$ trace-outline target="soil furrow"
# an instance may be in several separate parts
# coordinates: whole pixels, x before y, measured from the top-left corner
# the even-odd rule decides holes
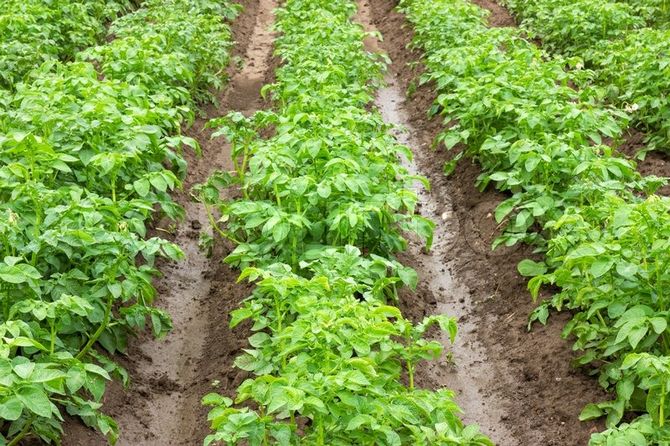
[[[370,0],[370,7],[375,26],[385,38],[380,45],[392,58],[389,89],[383,90],[378,103],[388,121],[398,121],[406,127],[406,141],[414,151],[417,171],[431,180],[432,192],[423,194],[422,214],[435,220],[438,225],[435,249],[429,257],[414,249],[406,261],[414,266],[422,279],[417,295],[405,297],[406,311],[443,312],[459,317],[460,331],[456,346],[451,347],[455,365],[438,364],[423,368],[424,386],[447,386],[457,391],[457,400],[464,410],[466,422],[476,422],[500,446],[574,446],[586,444],[591,433],[601,428],[595,423],[580,423],[577,416],[586,403],[606,399],[595,380],[570,366],[573,355],[569,343],[561,339],[560,334],[568,315],[553,315],[547,327],[536,327],[529,334],[526,329],[527,317],[534,306],[525,287],[525,281],[515,270],[520,259],[533,256],[530,248],[522,246],[491,251],[491,243],[498,234],[498,228],[492,216],[494,209],[506,196],[493,190],[479,191],[473,185],[481,170],[469,160],[461,160],[450,178],[444,175],[441,168],[450,156],[444,149],[431,151],[432,142],[444,124],[440,119],[428,119],[427,113],[436,94],[433,85],[417,86],[421,54],[407,48],[412,36],[411,28],[402,15],[394,11],[395,3],[391,0]],[[409,89],[415,91],[405,101],[399,93]],[[500,25],[507,24],[510,18],[499,17]],[[363,0],[363,8],[368,8],[368,0]]]
[[[208,226],[205,208],[191,198],[190,190],[194,184],[203,182],[216,170],[231,170],[230,151],[222,138],[211,140],[212,131],[203,128],[208,119],[223,115],[230,111],[241,111],[248,115],[263,106],[260,89],[270,75],[274,35],[271,30],[275,0],[248,0],[240,2],[245,9],[232,25],[236,44],[232,65],[229,70],[230,83],[218,99],[219,105],[205,107],[203,114],[187,132],[201,144],[203,157],[188,156],[189,172],[182,191],[174,199],[186,209],[186,220],[175,225],[168,222],[158,222],[156,230],[179,245],[188,258],[180,263],[159,265],[163,275],[156,285],[159,295],[157,304],[172,316],[174,329],[164,340],[156,340],[145,334],[131,345],[128,357],[117,359],[130,371],[131,385],[128,390],[114,384],[106,396],[104,410],[118,421],[121,431],[120,446],[191,446],[201,444],[208,432],[207,411],[200,403],[201,397],[215,388],[232,393],[243,377],[233,366],[233,360],[246,344],[247,333],[242,330],[231,332],[228,327],[228,314],[250,293],[247,286],[236,283],[237,273],[221,263],[230,248],[225,242],[217,241],[212,257],[208,258],[198,247],[199,231]],[[63,444],[70,446],[107,444],[100,436],[74,421],[69,424]]]
[[[478,424],[484,433],[495,439],[512,438],[510,432],[501,422],[505,410],[502,401],[494,394],[484,395],[482,390],[492,385],[491,380],[500,373],[501,364],[490,360],[478,339],[476,321],[469,319],[472,304],[469,291],[451,272],[455,265],[449,254],[461,230],[458,220],[453,211],[453,203],[448,191],[438,188],[429,191],[422,187],[417,187],[422,216],[429,218],[436,223],[433,246],[429,253],[425,253],[421,244],[411,243],[407,252],[402,255],[403,262],[415,268],[419,274],[418,296],[405,293],[403,307],[406,313],[417,319],[428,313],[448,314],[458,320],[459,334],[455,344],[451,346],[448,334],[442,333],[439,338],[447,353],[440,360],[426,363],[417,377],[420,386],[435,388],[446,387],[456,392],[456,400],[464,412],[463,421],[468,424]],[[421,140],[422,135],[414,128],[404,107],[405,101],[396,73],[390,72],[386,75],[386,85],[378,91],[375,103],[385,122],[395,126],[394,135],[398,141],[413,150],[414,160],[402,160],[405,166],[412,174],[423,175],[424,167],[431,163],[430,140]],[[377,31],[373,21],[369,2],[360,2],[358,19],[367,31]],[[382,52],[376,40],[369,39],[366,43],[371,51]],[[417,297],[429,306],[417,305]]]

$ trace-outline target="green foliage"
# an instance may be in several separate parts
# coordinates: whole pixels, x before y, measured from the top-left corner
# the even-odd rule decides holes
[[[603,40],[610,40],[623,37],[631,30],[644,27],[646,23],[644,17],[639,14],[640,10],[633,5],[636,1],[558,0],[504,0],[504,4],[521,18],[521,25],[531,36],[540,38],[549,49],[564,52],[575,55],[591,48]],[[650,11],[654,11],[651,6],[647,6]]]
[[[431,391],[415,388],[414,377],[418,363],[441,356],[442,344],[424,338],[432,325],[446,332],[453,343],[456,333],[456,321],[446,316],[430,316],[415,325],[388,303],[396,302],[400,286],[416,287],[417,272],[392,259],[393,253],[406,249],[405,233],[415,233],[430,246],[434,224],[416,214],[417,197],[412,184],[427,181],[410,175],[400,164],[399,156],[411,156],[409,149],[397,143],[379,114],[368,109],[385,67],[381,57],[364,51],[365,32],[350,20],[356,8],[351,0],[289,0],[277,13],[277,29],[282,33],[275,48],[284,63],[277,71],[277,82],[267,88],[278,106],[276,112],[260,112],[247,119],[237,112],[211,122],[231,143],[235,171],[217,174],[198,189],[202,201],[207,204],[215,232],[236,244],[226,261],[243,269],[240,277],[256,283],[254,293],[231,316],[231,327],[250,320],[253,333],[249,346],[236,361],[236,366],[255,375],[242,383],[234,400],[212,393],[202,402],[213,407],[209,415],[213,432],[204,442],[232,445],[341,445],[358,444],[397,445],[492,445],[476,426],[463,426],[450,390]],[[234,187],[240,191],[238,199],[221,201],[221,188]],[[270,125],[272,137],[264,139],[259,136]]]
[[[118,15],[130,9],[130,2],[126,0],[93,0],[89,1],[69,0],[43,1],[39,0],[11,0],[3,3],[3,11],[0,16],[0,87],[10,89],[31,70],[45,61],[54,60],[71,60],[79,50],[97,43],[105,34],[105,24],[113,20]]]
[[[602,44],[593,51],[593,66],[598,72],[598,81],[606,90],[608,99],[626,109],[634,116],[637,126],[648,134],[650,147],[670,151],[670,102],[667,93],[670,88],[670,62],[667,57],[670,52],[670,30],[645,29],[634,33],[630,33],[623,39]]]
[[[229,28],[222,20],[232,20],[240,10],[239,6],[215,0],[148,0],[143,3],[143,8],[114,22],[109,32],[116,38],[107,44],[79,53],[79,59],[96,61],[101,67],[101,73],[108,77],[143,86],[152,90],[159,89],[161,84],[173,85],[175,96],[193,95],[195,100],[214,99],[209,93],[212,87],[219,88],[226,82],[224,67],[228,67],[229,51],[233,43]]]
[[[635,0],[611,1],[581,0],[576,1],[522,0],[506,0],[506,4],[521,18],[521,25],[530,36],[540,38],[547,49],[568,55],[579,56],[584,59],[587,66],[595,71],[594,81],[604,89],[604,98],[632,115],[634,124],[649,134],[650,148],[670,149],[670,105],[667,100],[667,92],[670,87],[668,71],[668,56],[670,37],[667,27],[670,22],[670,3],[666,0],[643,1]]]
[[[404,0],[401,7],[415,27],[415,44],[424,49],[427,70],[421,82],[433,82],[439,93],[431,112],[443,116],[447,128],[438,138],[449,148],[457,148],[478,160],[484,170],[477,182],[481,189],[491,184],[512,195],[498,206],[494,217],[507,228],[494,245],[531,241],[545,256],[543,263],[525,260],[518,265],[520,274],[531,277],[528,286],[535,300],[544,284],[558,286],[561,290],[534,310],[530,321],[546,322],[551,309],[570,309],[572,317],[562,334],[575,339],[574,349],[581,352],[578,363],[598,370],[602,386],[616,391],[617,400],[587,406],[581,417],[587,419],[607,415],[609,431],[594,436],[591,444],[667,444],[665,366],[670,349],[668,336],[670,261],[667,239],[670,234],[670,199],[651,195],[663,180],[637,174],[634,163],[616,155],[615,149],[602,143],[607,136],[615,146],[629,118],[626,114],[601,106],[602,92],[597,89],[574,90],[570,85],[585,85],[593,79],[593,72],[576,67],[572,72],[563,69],[571,60],[549,59],[533,45],[524,41],[515,29],[488,29],[482,10],[462,0]],[[627,411],[649,413],[633,423],[618,426]]]
[[[105,54],[96,66],[87,62],[49,62],[35,70],[6,97],[0,109],[0,285],[0,444],[16,444],[28,434],[50,443],[59,443],[63,409],[99,430],[114,444],[119,434],[115,422],[99,411],[107,380],[115,377],[127,382],[127,373],[102,353],[125,352],[129,337],[150,326],[155,336],[163,336],[172,328],[169,316],[152,305],[156,292],[151,281],[159,274],[153,265],[157,256],[176,261],[184,256],[177,246],[159,238],[147,238],[146,224],[157,208],[170,218],[179,218],[184,211],[170,199],[169,192],[180,186],[186,165],[181,153],[187,146],[198,150],[195,140],[180,135],[180,126],[193,119],[192,103],[206,86],[220,86],[214,80],[223,68],[214,60],[230,47],[230,33],[224,19],[233,18],[238,8],[224,3],[185,0],[147,2],[146,7],[117,22],[113,27],[118,39],[76,57],[82,61],[92,54]],[[224,49],[189,55],[189,62],[179,71],[169,72],[170,67],[132,64],[127,53],[104,50],[108,47],[122,47],[135,55],[157,50],[168,60],[178,60],[188,51],[200,51],[203,40]],[[133,24],[133,16],[162,18],[165,36],[156,28],[148,40],[143,40],[144,30]],[[190,22],[211,24],[196,35],[190,26]],[[174,13],[163,14],[165,7]]]

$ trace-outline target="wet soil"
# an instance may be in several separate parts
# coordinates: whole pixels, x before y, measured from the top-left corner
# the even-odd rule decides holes
[[[499,446],[569,446],[586,445],[591,432],[603,429],[598,423],[580,423],[577,416],[586,403],[606,399],[595,380],[571,365],[573,355],[570,342],[561,339],[560,333],[568,318],[567,314],[552,316],[547,327],[537,326],[529,333],[526,328],[527,317],[534,307],[525,286],[525,280],[517,273],[516,264],[533,253],[526,246],[490,251],[491,242],[500,233],[491,213],[506,196],[493,190],[478,191],[473,185],[481,170],[471,161],[464,159],[459,162],[455,172],[447,178],[441,168],[451,155],[442,149],[434,152],[431,148],[434,138],[445,124],[439,119],[429,119],[427,113],[436,93],[432,85],[415,87],[421,68],[421,53],[406,48],[412,37],[410,25],[395,9],[393,0],[363,0],[362,7],[371,9],[374,24],[385,38],[381,45],[393,61],[389,75],[389,87],[380,94],[378,104],[387,120],[402,124],[406,129],[404,139],[414,151],[416,169],[431,180],[431,192],[422,194],[422,213],[438,222],[436,247],[428,256],[415,248],[402,260],[416,267],[422,279],[416,295],[406,296],[403,308],[418,317],[423,313],[445,312],[458,318],[461,330],[455,346],[451,348],[455,365],[444,362],[423,368],[422,385],[427,387],[444,386],[457,390],[457,400],[464,409],[466,422],[476,422]],[[492,14],[497,24],[509,23],[509,16]],[[416,90],[408,99],[402,99],[409,86]]]
[[[163,263],[159,267],[164,276],[155,282],[159,295],[157,305],[173,317],[174,330],[163,340],[156,340],[145,334],[132,343],[127,356],[116,358],[130,372],[131,384],[127,390],[114,382],[104,398],[104,411],[117,420],[121,431],[119,446],[191,446],[200,444],[208,433],[207,410],[200,403],[202,396],[211,391],[219,391],[231,395],[246,375],[232,366],[234,359],[247,344],[248,331],[243,328],[232,331],[228,328],[228,315],[251,292],[248,286],[236,283],[238,273],[220,263],[232,247],[227,243],[217,239],[211,258],[207,257],[198,247],[199,232],[208,227],[207,214],[203,206],[192,199],[190,189],[196,184],[203,182],[214,170],[231,170],[230,149],[222,138],[211,140],[212,131],[203,128],[207,120],[234,110],[249,114],[265,106],[259,94],[261,86],[271,77],[273,40],[271,29],[275,0],[243,0],[244,11],[232,25],[236,44],[229,73],[230,83],[218,98],[218,106],[209,105],[202,110],[203,114],[186,132],[202,145],[203,157],[188,154],[189,171],[183,190],[174,195],[175,200],[185,208],[187,217],[176,225],[157,221],[154,232],[177,243],[186,252],[187,260],[177,263]],[[71,419],[67,424],[63,444],[69,446],[100,446],[108,444],[100,435]]]
[[[493,0],[472,0],[473,3],[480,7],[489,11],[488,23],[490,27],[513,27],[517,25],[515,19],[509,11],[503,6]]]
[[[643,176],[652,175],[670,178],[670,154],[666,152],[653,150],[654,151],[646,151],[645,134],[638,130],[631,128],[625,133],[623,143],[617,148],[621,153],[637,162],[637,169]],[[670,185],[666,185],[656,192],[661,195],[670,196]]]

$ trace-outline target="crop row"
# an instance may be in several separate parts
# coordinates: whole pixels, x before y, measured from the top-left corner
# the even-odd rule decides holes
[[[667,0],[647,1],[613,1],[585,0],[556,2],[552,1],[504,0],[505,4],[522,19],[522,27],[532,35],[540,38],[546,48],[567,55],[581,57],[593,72],[592,79],[582,87],[592,88],[592,82],[604,88],[602,96],[612,103],[632,114],[636,125],[649,134],[650,148],[670,149],[670,101],[666,92],[670,90],[670,63],[667,58],[670,53],[670,4]]]
[[[650,26],[661,28],[666,27],[670,22],[670,3],[666,0],[607,0],[603,1],[589,0],[561,0],[557,1],[543,0],[501,0],[522,20],[522,26],[534,36],[539,37],[545,46],[551,49],[575,55],[585,52],[604,41],[619,39],[634,31]]]
[[[252,295],[231,315],[233,328],[244,321],[252,328],[251,344],[236,361],[236,366],[253,374],[238,387],[235,401],[218,394],[207,395],[203,401],[212,407],[209,416],[214,431],[204,443],[264,445],[491,445],[475,426],[463,427],[451,391],[418,389],[413,378],[420,362],[440,357],[443,345],[423,338],[432,324],[447,330],[453,341],[456,334],[456,321],[446,316],[431,316],[414,325],[393,306],[401,286],[416,286],[417,273],[391,257],[407,246],[403,231],[420,235],[430,248],[433,224],[415,213],[417,198],[412,183],[426,179],[411,176],[399,163],[399,156],[410,156],[409,150],[395,141],[378,112],[368,110],[385,67],[382,57],[364,51],[365,31],[351,20],[357,5],[351,0],[289,0],[277,12],[276,29],[281,32],[275,48],[284,64],[276,71],[277,82],[265,88],[271,92],[278,110],[259,112],[248,118],[234,113],[211,123],[231,142],[236,171],[217,173],[199,190],[212,215],[221,214],[214,231],[236,245],[225,261],[244,270],[240,277],[257,283]],[[219,200],[221,189],[229,187],[239,191],[237,199]],[[258,136],[267,126],[274,130],[268,140]]]
[[[10,0],[3,3],[3,11],[0,15],[0,88],[10,89],[35,67],[48,60],[73,59],[79,50],[98,43],[105,34],[105,25],[131,8],[131,2],[127,0],[95,0],[91,1],[71,0],[60,0],[49,2],[41,0]]]
[[[146,224],[158,205],[165,215],[176,218],[184,212],[170,199],[169,191],[179,186],[186,165],[181,153],[186,145],[197,149],[195,141],[180,135],[180,125],[193,119],[193,100],[217,79],[227,60],[232,36],[223,19],[235,17],[237,8],[225,1],[195,0],[147,0],[143,8],[117,20],[110,30],[115,40],[79,53],[75,62],[46,64],[31,74],[29,82],[16,84],[15,92],[4,97],[0,115],[0,250],[0,444],[16,445],[29,434],[58,444],[63,410],[98,428],[113,444],[118,436],[115,422],[98,411],[107,380],[113,375],[127,382],[127,374],[103,353],[125,352],[128,337],[149,323],[157,337],[171,329],[170,316],[151,305],[156,293],[151,281],[159,272],[153,267],[156,256],[178,259],[183,256],[178,247],[158,238],[147,238]]]
[[[562,335],[575,338],[574,350],[581,352],[577,362],[599,372],[601,385],[615,393],[614,400],[586,406],[580,418],[589,419],[607,415],[608,431],[592,435],[591,446],[665,444],[670,440],[668,405],[670,398],[670,336],[669,326],[670,291],[670,200],[652,194],[662,181],[653,177],[641,177],[633,162],[618,156],[612,148],[601,143],[604,136],[618,139],[628,119],[622,113],[599,106],[591,93],[572,89],[585,73],[580,70],[566,72],[564,59],[546,59],[541,51],[521,37],[521,32],[512,28],[487,28],[485,11],[464,0],[401,0],[400,7],[415,28],[414,44],[423,49],[427,72],[420,81],[434,83],[439,95],[430,112],[443,116],[446,128],[438,138],[446,145],[476,159],[484,169],[477,181],[481,189],[491,184],[512,195],[497,207],[494,218],[507,226],[503,235],[495,242],[509,245],[530,240],[545,257],[543,262],[525,260],[518,265],[521,274],[532,277],[528,285],[534,299],[539,298],[541,287],[549,284],[561,288],[552,298],[543,300],[530,319],[545,323],[552,309],[571,311],[572,317]],[[626,412],[640,415],[628,423],[621,423]],[[454,168],[453,161],[446,166],[448,172]]]

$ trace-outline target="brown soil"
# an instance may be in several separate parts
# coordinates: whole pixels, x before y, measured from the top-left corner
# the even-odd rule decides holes
[[[650,151],[643,154],[642,159],[639,159],[640,152],[646,150],[645,138],[645,134],[631,127],[624,136],[624,140],[618,150],[626,156],[636,161],[638,170],[643,176],[653,175],[661,177],[670,177],[670,154],[662,151]],[[670,196],[670,185],[666,185],[657,192],[661,195]]]
[[[164,276],[155,283],[159,296],[157,305],[171,313],[175,329],[164,340],[156,340],[145,334],[131,345],[127,356],[116,358],[130,373],[132,383],[127,390],[115,383],[111,385],[104,399],[104,411],[118,420],[121,432],[119,446],[191,446],[201,444],[208,432],[207,411],[199,401],[208,392],[217,390],[230,395],[246,376],[233,366],[233,360],[247,344],[248,331],[241,327],[232,332],[228,327],[228,314],[251,292],[248,286],[235,283],[238,273],[222,264],[221,259],[232,249],[226,242],[217,241],[212,258],[207,258],[198,248],[199,230],[208,226],[206,213],[203,207],[191,199],[190,190],[194,184],[203,182],[216,169],[232,170],[229,147],[222,139],[210,140],[212,131],[204,128],[207,119],[223,115],[233,110],[251,113],[264,105],[260,97],[260,88],[270,76],[273,35],[269,29],[273,18],[274,0],[243,0],[244,12],[234,23],[233,30],[236,44],[229,73],[231,82],[219,98],[219,107],[209,106],[202,110],[207,117],[198,119],[186,133],[200,141],[203,157],[188,155],[189,171],[183,190],[173,197],[185,208],[187,219],[173,227],[167,222],[157,222],[155,231],[177,243],[186,252],[187,260],[174,264],[163,263],[160,268]],[[108,444],[101,436],[75,420],[67,420],[63,444],[69,446],[100,446]],[[236,67],[234,61],[242,59],[244,66]]]
[[[495,1],[491,0],[472,0],[472,2],[480,7],[489,11],[490,13],[488,20],[489,26],[494,27],[513,27],[517,25],[515,19],[507,9]]]
[[[457,373],[453,373],[444,364],[425,368],[422,385],[432,387],[445,385],[457,390],[459,404],[465,409],[465,421],[481,423],[483,429],[499,446],[568,446],[585,445],[591,433],[603,428],[598,423],[579,423],[577,416],[585,404],[607,398],[595,380],[571,366],[573,355],[569,342],[561,339],[560,332],[568,318],[568,314],[552,316],[547,327],[537,326],[529,334],[526,329],[527,317],[534,307],[523,280],[516,271],[516,265],[522,259],[532,255],[528,246],[493,252],[488,248],[498,232],[491,214],[504,195],[492,190],[480,192],[473,185],[481,170],[469,160],[461,160],[452,176],[446,178],[441,168],[451,155],[443,150],[435,152],[430,149],[432,141],[443,126],[441,119],[429,119],[426,113],[435,97],[434,86],[421,86],[399,106],[407,117],[415,154],[416,169],[431,180],[430,205],[422,208],[424,215],[438,220],[441,230],[440,241],[431,257],[414,252],[406,260],[418,268],[422,281],[416,296],[409,296],[403,309],[415,314],[420,308],[426,313],[445,311],[458,317],[461,327],[459,339],[453,350]],[[422,54],[406,49],[411,37],[411,30],[405,18],[394,10],[394,0],[370,0],[375,24],[384,36],[383,48],[392,58],[391,81],[402,91],[415,84],[421,68],[413,63],[421,59]],[[493,13],[492,20],[501,23],[510,19]],[[441,268],[434,267],[441,259]]]

